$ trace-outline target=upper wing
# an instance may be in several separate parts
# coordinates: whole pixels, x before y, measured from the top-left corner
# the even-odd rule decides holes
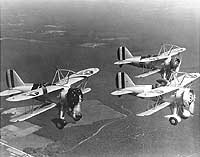
[[[165,102],[163,103],[158,105],[144,112],[137,114],[135,115],[140,116],[148,116],[153,114],[166,107],[170,105],[170,103],[169,102]]]
[[[153,89],[149,91],[138,94],[136,95],[139,97],[147,98],[160,96],[161,95],[172,92],[173,91],[175,91],[179,89],[178,87],[165,86],[161,86],[163,87],[160,87]]]
[[[86,78],[90,77],[95,74],[99,72],[99,68],[87,68],[89,69],[82,70],[71,75],[69,77],[67,82],[65,82],[64,86],[66,85],[70,85],[69,86],[78,82]],[[58,84],[60,84],[59,82]]]
[[[74,74],[70,75],[70,78],[77,77],[77,76],[82,77],[89,77],[97,73],[98,71],[99,73],[99,68],[87,68],[89,69],[82,70],[78,72],[77,72]]]
[[[34,108],[32,108],[34,109],[21,115],[17,117],[11,119],[10,121],[13,122],[24,121],[39,114],[44,112],[50,109],[55,107],[57,105],[54,103],[53,103],[46,105],[42,105],[38,107],[38,106]]]
[[[200,77],[200,73],[185,73],[185,74],[180,76],[176,79],[172,80],[170,83],[171,86],[175,86],[180,85],[178,86],[184,87],[192,83]]]
[[[157,70],[148,71],[150,72],[145,73],[135,76],[137,78],[141,78],[146,77],[152,75],[161,71],[160,69],[155,69]]]
[[[154,57],[143,58],[139,61],[144,63],[146,62],[150,62],[155,61],[161,60],[159,61],[167,59],[169,56],[158,56]]]
[[[21,93],[21,91],[13,89],[8,89],[10,90],[7,90],[0,92],[0,96],[8,96]]]
[[[48,86],[40,88],[33,90],[23,93],[10,97],[5,100],[9,101],[21,101],[31,99],[47,94],[58,90],[63,89],[63,88],[64,87],[60,86],[50,85],[52,86]]]
[[[70,77],[67,83],[62,86],[70,86],[76,83],[85,79],[87,77],[79,76],[72,76],[74,77]],[[73,73],[73,75],[74,75],[74,74]]]

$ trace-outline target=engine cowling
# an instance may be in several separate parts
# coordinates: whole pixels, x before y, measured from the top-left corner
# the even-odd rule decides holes
[[[171,56],[169,56],[164,62],[165,66],[166,66],[170,65],[171,60],[172,60]]]
[[[65,106],[66,104],[69,109],[69,115],[73,117],[72,118],[76,121],[80,120],[82,118],[81,109],[81,103],[83,100],[83,95],[81,89],[77,88],[69,88],[69,89],[66,95],[65,96]]]
[[[172,74],[174,71],[178,72],[180,67],[181,60],[178,58],[173,58],[169,57],[169,58],[165,60],[163,70],[162,68],[161,74],[164,79],[169,80],[171,78]]]
[[[186,88],[183,93],[182,96],[182,105],[180,107],[180,114],[181,118],[186,119],[191,116],[191,114],[195,113],[194,112],[194,108],[195,96],[194,91],[188,88]]]
[[[177,69],[180,63],[181,62],[179,58],[174,58],[176,59],[171,59],[170,64],[170,69],[174,71]]]
[[[59,98],[58,106],[59,108],[59,118],[56,118],[52,120],[55,124],[57,128],[61,129],[65,128],[64,127],[67,123],[66,119],[65,114],[67,114],[71,117],[76,121],[80,120],[82,118],[81,109],[81,103],[83,100],[83,95],[81,89],[77,88],[69,88],[65,87],[60,93],[58,97],[56,98]]]

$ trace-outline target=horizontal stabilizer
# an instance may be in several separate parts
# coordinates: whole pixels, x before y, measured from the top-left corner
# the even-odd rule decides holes
[[[117,90],[111,93],[111,95],[117,96],[129,94],[133,93],[133,91],[124,89],[120,89],[122,90]]]
[[[0,96],[8,96],[17,94],[21,93],[21,91],[12,89],[8,90],[7,90],[0,92]]]
[[[160,69],[155,69],[157,70],[150,71],[146,73],[145,73],[135,76],[137,78],[141,78],[149,76],[154,74],[160,72]]]
[[[132,63],[130,60],[120,60],[122,61],[118,61],[113,64],[117,65],[120,65]]]
[[[51,104],[43,106],[42,105],[38,107],[38,106],[34,108],[32,108],[34,109],[30,111],[17,117],[10,119],[10,122],[17,122],[24,121],[30,118],[40,114],[55,107],[56,105],[55,103],[51,103]]]
[[[138,97],[147,98],[155,97],[163,95],[169,93],[173,91],[175,91],[179,89],[178,87],[165,86],[161,86],[163,87],[160,87],[153,89],[149,91],[138,94],[137,95]]]
[[[153,114],[168,106],[171,104],[169,102],[165,102],[163,103],[158,105],[144,112],[143,112],[135,115],[140,116],[148,116]]]
[[[10,97],[5,100],[9,101],[20,101],[32,99],[46,94],[59,90],[64,89],[62,88],[64,87],[60,86],[50,85],[52,86],[48,86],[40,88],[33,90],[23,93]]]

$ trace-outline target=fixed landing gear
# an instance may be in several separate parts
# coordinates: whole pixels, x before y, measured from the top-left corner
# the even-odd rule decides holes
[[[54,119],[52,120],[54,124],[55,124],[58,129],[63,129],[67,124],[67,122],[65,120],[56,118],[57,119]]]
[[[72,118],[76,121],[78,121],[82,118],[82,114],[80,113],[76,115],[74,115],[76,116]]]
[[[174,117],[170,117],[169,120],[170,124],[175,126],[176,125],[178,124],[178,120]]]

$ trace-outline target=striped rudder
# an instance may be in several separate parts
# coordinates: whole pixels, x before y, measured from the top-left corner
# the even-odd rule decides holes
[[[117,56],[118,60],[124,60],[129,58],[133,58],[133,56],[130,52],[130,51],[125,47],[122,46],[118,48],[117,52]]]
[[[118,72],[116,75],[116,87],[119,89],[123,89],[123,88],[135,86],[135,85],[128,75],[124,72]]]
[[[16,70],[10,69],[9,68],[6,72],[6,81],[8,88],[14,88],[15,87],[24,85],[24,83],[19,76],[15,71]]]

